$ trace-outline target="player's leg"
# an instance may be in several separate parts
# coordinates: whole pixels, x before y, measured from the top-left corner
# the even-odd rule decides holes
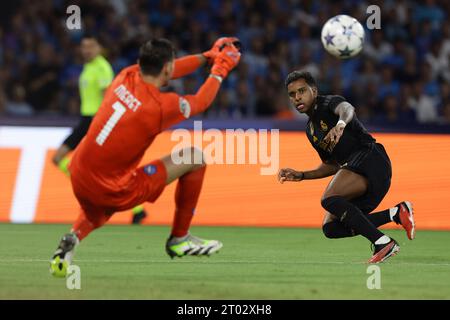
[[[171,257],[189,255],[209,255],[217,251],[222,247],[222,243],[216,240],[206,240],[195,237],[189,234],[189,229],[200,194],[206,169],[206,166],[203,160],[203,153],[199,150],[195,148],[185,148],[176,154],[182,159],[184,155],[192,159],[187,163],[177,164],[173,162],[174,154],[165,157],[161,159],[166,169],[167,173],[166,184],[169,184],[175,180],[178,179],[175,195],[175,200],[176,208],[171,233],[166,245],[166,251]]]
[[[143,220],[147,217],[147,213],[143,205],[139,205],[132,208],[132,217],[131,224],[136,225],[137,225],[141,224]]]
[[[332,239],[348,237],[359,235],[358,232],[348,227],[335,216],[329,212],[326,212],[323,222],[322,229],[325,236]],[[381,202],[381,198],[367,192],[368,187],[364,186],[362,190],[366,190],[363,194],[357,193],[348,196],[348,199],[365,214],[369,212]],[[369,221],[377,228],[391,221],[388,209],[384,211],[375,213],[366,216]],[[378,202],[376,198],[380,198]]]
[[[407,236],[410,240],[414,239],[415,233],[415,225],[412,204],[407,201],[402,202],[391,208],[373,213],[371,213],[374,209],[378,207],[389,190],[391,182],[392,172],[391,163],[383,144],[375,143],[367,157],[362,161],[350,161],[351,168],[357,168],[357,172],[364,172],[368,178],[370,185],[368,192],[361,197],[350,200],[367,215],[368,219],[377,227],[392,222],[402,226],[405,229]]]
[[[68,167],[70,160],[71,159],[67,156],[72,150],[72,148],[67,145],[63,143],[57,150],[52,159],[53,163],[66,175],[69,176],[70,174]]]
[[[85,208],[80,210],[80,213],[77,219],[73,225],[71,231],[63,236],[51,260],[50,269],[51,274],[57,277],[66,277],[67,269],[72,262],[76,246],[87,236],[94,230],[104,225],[110,218],[113,215],[102,209],[89,206],[85,206]]]
[[[394,240],[385,235],[373,225],[360,209],[349,200],[360,197],[366,193],[368,189],[368,181],[366,177],[352,171],[345,169],[340,169],[328,186],[322,198],[322,206],[339,220],[343,225],[366,238],[375,245],[375,253],[381,252],[382,256],[380,259],[384,259],[398,251],[398,245]],[[379,258],[374,256],[376,261]]]
[[[364,162],[360,166],[359,171],[366,171],[369,176],[368,181],[371,185],[365,193],[359,197],[350,199],[351,203],[360,209],[366,216],[369,221],[377,228],[385,224],[392,222],[398,223],[399,215],[404,210],[399,210],[400,204],[393,208],[369,214],[377,207],[387,193],[390,187],[391,170],[389,161],[384,161],[378,157],[377,159],[373,159],[373,155],[366,158]],[[329,238],[338,238],[355,236],[359,234],[354,230],[348,228],[332,215],[326,212],[323,227],[324,234]],[[379,150],[374,146],[375,156],[378,156],[383,149]]]
[[[372,176],[371,180],[373,185],[372,188],[374,194],[374,198],[377,199],[376,205],[374,208],[380,203],[389,190],[392,173],[391,163],[388,155],[383,145],[377,142],[372,150],[372,156],[365,166],[371,168],[371,171],[365,170]],[[403,201],[394,207],[378,212],[371,214],[372,219],[379,225],[393,221],[404,228],[407,234],[407,236],[411,241],[415,236],[415,225],[413,213],[413,208],[411,203],[407,201]]]
[[[339,221],[337,217],[328,212],[325,212],[324,219],[322,225],[322,230],[324,234],[327,238],[334,239],[352,237],[356,235],[355,231],[349,228]]]
[[[412,204],[408,201],[404,201],[391,208],[373,213],[367,215],[368,220],[377,228],[383,225],[393,222],[398,225],[402,225],[406,232],[408,237],[410,240],[414,239],[415,232],[415,227]],[[348,228],[333,215],[328,212],[326,212],[323,220],[322,229],[325,236],[332,239],[350,237],[358,235],[354,230]]]
[[[377,227],[381,226],[388,223],[393,222],[398,225],[402,226],[406,232],[408,239],[413,240],[415,237],[415,225],[413,209],[412,203],[408,201],[403,201],[395,206],[378,212],[372,213],[368,216],[369,220]]]
[[[167,172],[167,177],[166,184],[169,184],[175,180],[178,179],[175,195],[176,210],[174,220],[172,227],[171,235],[175,237],[182,237],[187,234],[201,190],[206,169],[206,166],[203,160],[203,156],[202,152],[195,148],[189,148],[181,150],[181,156],[186,153],[190,153],[192,161],[190,163],[182,164],[175,164],[172,159],[173,159],[172,155],[168,155],[162,159]],[[201,161],[194,162],[194,157],[196,157]]]
[[[92,121],[92,117],[86,116],[82,116],[78,124],[73,130],[71,134],[66,138],[62,144],[57,150],[52,159],[53,163],[64,173],[69,177],[70,173],[68,167],[70,160],[68,154],[76,148],[86,134]]]
[[[93,231],[99,228],[105,224],[111,217],[113,213],[111,212],[106,212],[105,210],[98,208],[85,208],[87,209],[82,209],[77,219],[73,225],[71,229],[71,233],[75,235],[80,242],[89,235]]]

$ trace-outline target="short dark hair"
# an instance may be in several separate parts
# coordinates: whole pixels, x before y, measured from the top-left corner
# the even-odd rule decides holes
[[[142,45],[139,51],[139,58],[138,62],[142,73],[146,75],[157,76],[161,71],[164,65],[168,62],[174,59],[175,53],[174,47],[170,41],[166,39],[153,39],[148,41]]]
[[[300,79],[304,79],[307,84],[312,87],[316,87],[317,89],[317,84],[314,78],[309,71],[301,71],[297,70],[288,74],[288,75],[285,81],[285,87],[287,88],[289,84],[295,81]]]

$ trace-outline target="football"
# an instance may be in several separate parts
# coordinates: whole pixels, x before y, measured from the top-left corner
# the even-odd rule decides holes
[[[323,27],[321,33],[321,40],[325,50],[337,58],[344,59],[350,58],[356,56],[363,49],[364,37],[365,33],[363,27],[359,21],[352,17],[347,15],[337,15],[326,22]]]

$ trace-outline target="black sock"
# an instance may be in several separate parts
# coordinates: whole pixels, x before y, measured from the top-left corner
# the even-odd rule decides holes
[[[397,224],[401,224],[399,212],[400,212],[400,206],[398,205],[395,207],[397,208],[397,212],[396,213],[393,217],[394,222]]]
[[[334,239],[339,238],[352,237],[358,235],[353,229],[347,228],[344,224],[339,221],[332,221],[323,225],[322,228],[324,235],[328,238],[332,238]],[[390,217],[390,209],[385,210],[366,215],[367,219],[377,228],[392,221]]]
[[[374,226],[378,228],[378,227],[391,222],[390,214],[390,210],[388,209],[385,210],[377,212],[367,215],[367,218],[371,221]]]
[[[385,235],[375,227],[371,222],[361,211],[361,210],[354,205],[343,197],[339,196],[333,196],[322,200],[322,207],[335,216],[348,228],[365,237],[370,241],[374,243],[381,237]]]
[[[339,238],[352,237],[356,235],[354,231],[347,227],[339,221],[332,221],[323,225],[322,228],[324,235],[328,238],[336,239]]]

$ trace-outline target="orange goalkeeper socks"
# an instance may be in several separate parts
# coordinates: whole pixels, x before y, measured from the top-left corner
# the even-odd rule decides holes
[[[109,220],[111,216],[104,213],[90,214],[88,217],[83,210],[81,210],[80,214],[75,222],[72,227],[71,232],[75,234],[81,242],[82,238],[83,239],[94,230],[102,226]]]
[[[172,227],[171,235],[175,237],[184,237],[188,232],[194,212],[201,190],[205,172],[207,166],[204,166],[199,169],[188,173],[179,178],[175,194],[176,209]]]

